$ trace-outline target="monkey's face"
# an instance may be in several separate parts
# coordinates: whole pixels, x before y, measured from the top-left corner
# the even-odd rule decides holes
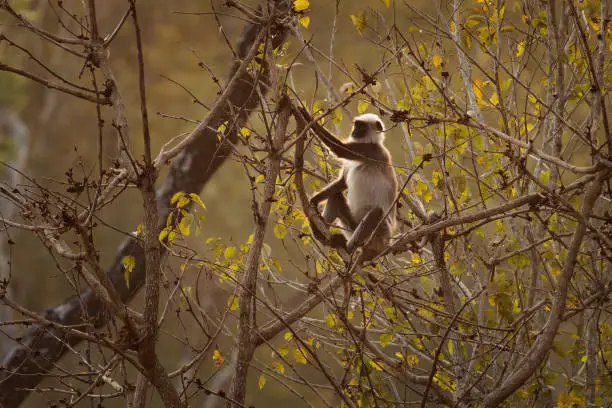
[[[351,134],[350,139],[356,142],[367,143],[382,143],[384,136],[384,127],[382,122],[378,115],[372,114],[364,114],[355,118]]]

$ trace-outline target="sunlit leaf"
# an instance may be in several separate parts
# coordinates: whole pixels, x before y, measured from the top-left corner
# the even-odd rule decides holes
[[[549,180],[550,175],[550,171],[548,170],[544,170],[540,172],[539,179],[542,184],[547,185]]]
[[[246,138],[249,138],[251,134],[251,130],[245,127],[242,127],[240,130],[241,135]]]
[[[237,310],[239,305],[239,300],[238,296],[234,295],[231,295],[228,300],[227,303],[230,310],[233,311]]]
[[[131,273],[133,270],[135,266],[135,257],[133,256],[126,256],[124,257],[123,258],[122,263],[125,270]]]
[[[306,28],[308,28],[308,27],[310,23],[310,17],[308,16],[303,16],[298,19],[298,20],[300,24]]]
[[[385,8],[389,8],[390,6],[391,1],[389,0],[381,0],[381,2],[387,7]]]
[[[357,109],[359,114],[360,114],[364,113],[367,109],[369,105],[368,101],[361,99],[363,100],[359,100]]]
[[[518,57],[520,57],[523,55],[525,48],[525,41],[522,41],[518,43],[516,47],[516,54],[514,54]]]
[[[130,275],[132,272],[135,266],[135,257],[133,256],[125,256],[122,261],[122,262],[124,269],[124,280],[128,288],[130,287],[129,282],[130,284]]]
[[[434,55],[431,60],[432,60],[432,63],[438,71],[441,71],[442,69],[443,58],[439,55]]]
[[[393,334],[389,333],[382,333],[379,337],[379,339],[380,343],[383,348],[390,344],[393,339]]]
[[[191,214],[187,214],[182,217],[182,218],[178,225],[178,229],[181,234],[185,236],[189,236],[191,232],[191,224],[192,218]]]
[[[283,374],[285,371],[285,367],[283,363],[282,362],[274,361],[272,363],[273,370],[281,374]]]
[[[293,347],[292,354],[296,362],[302,364],[306,364],[307,360],[301,348],[297,347]]]
[[[212,357],[212,359],[214,362],[215,367],[218,368],[223,364],[224,360],[224,358],[219,350],[214,350]]]
[[[266,378],[262,373],[259,377],[258,382],[258,386],[260,390],[265,386],[266,380]]]
[[[378,361],[372,360],[370,360],[370,363],[371,367],[378,371],[383,371],[384,369],[383,363]]]
[[[333,314],[327,314],[325,318],[326,323],[327,327],[332,329],[336,326],[337,322],[337,319],[335,315]]]
[[[224,251],[224,257],[227,261],[228,260],[234,257],[236,252],[236,248],[233,246],[229,246],[231,247],[226,247]]]
[[[360,35],[362,34],[363,30],[366,26],[366,19],[365,14],[363,11],[355,15],[351,14],[350,17],[351,21],[353,25]]]
[[[305,10],[309,8],[310,6],[309,0],[294,0],[293,5],[294,9],[296,12],[300,12]]]
[[[276,224],[274,228],[274,232],[275,236],[279,239],[284,239],[287,233],[287,227],[283,224],[279,222],[279,223]]]

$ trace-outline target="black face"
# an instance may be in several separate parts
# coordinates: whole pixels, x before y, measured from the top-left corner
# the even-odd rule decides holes
[[[367,135],[370,128],[369,124],[367,122],[359,121],[355,121],[353,127],[352,138],[357,139],[363,138]]]
[[[378,133],[383,131],[383,126],[381,122],[377,121],[375,123],[360,121],[355,121],[353,126],[352,139],[359,139],[367,136],[369,131],[374,127]]]

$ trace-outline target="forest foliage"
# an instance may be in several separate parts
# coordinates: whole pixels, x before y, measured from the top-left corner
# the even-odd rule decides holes
[[[378,0],[322,2],[304,0],[214,1],[206,6],[187,2],[84,1],[0,1],[0,110],[16,114],[29,130],[28,146],[20,146],[8,127],[0,128],[0,221],[2,270],[4,379],[27,377],[15,364],[13,348],[32,360],[40,357],[32,332],[49,334],[60,343],[36,375],[46,380],[20,388],[21,398],[4,397],[0,405],[17,406],[32,389],[39,391],[23,404],[129,406],[264,406],[289,403],[315,407],[418,406],[478,407],[513,406],[600,407],[612,402],[612,321],[610,317],[612,237],[612,132],[610,128],[612,28],[608,0],[518,1],[510,0],[424,1]],[[301,107],[341,139],[348,134],[353,116],[370,111],[381,115],[399,184],[397,214],[401,227],[388,249],[371,261],[362,263],[357,253],[331,248],[325,240],[341,226],[325,224],[307,199],[337,176],[339,164],[297,113]],[[66,297],[86,305],[69,322],[60,315]]]

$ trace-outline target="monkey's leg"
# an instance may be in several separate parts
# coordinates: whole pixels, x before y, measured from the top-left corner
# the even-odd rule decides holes
[[[349,252],[351,252],[357,247],[363,245],[372,234],[377,226],[381,224],[379,230],[382,228],[387,228],[386,223],[382,222],[383,215],[383,211],[379,206],[370,210],[359,224],[347,242],[346,247]]]
[[[325,208],[322,214],[323,219],[328,223],[332,222],[337,218],[339,218],[347,229],[353,232],[357,226],[357,224],[352,215],[345,198],[341,193],[328,197],[328,199]]]

